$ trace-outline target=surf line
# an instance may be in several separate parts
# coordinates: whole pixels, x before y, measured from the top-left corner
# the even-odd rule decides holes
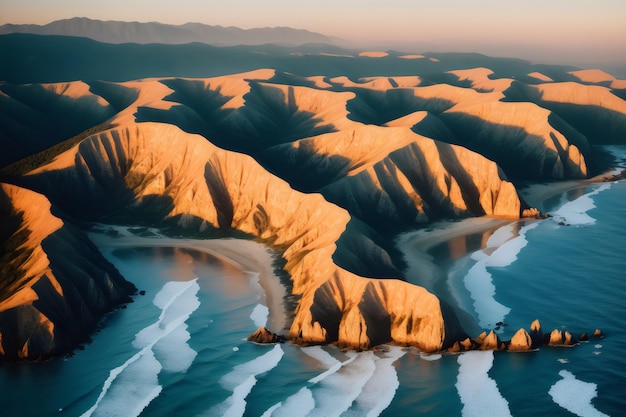
[[[462,412],[462,417],[483,417],[487,412],[491,415],[503,417],[512,417],[507,401],[501,394],[497,386],[496,381],[489,377],[488,372],[493,365],[494,355],[494,351],[471,351],[460,354],[458,358],[459,368],[456,385],[457,390],[461,401],[463,405]]]
[[[219,381],[221,386],[233,393],[227,399],[208,410],[203,416],[212,416],[219,415],[225,417],[238,417],[244,415],[247,404],[246,399],[256,384],[258,376],[270,371],[278,365],[284,354],[280,344],[276,344],[270,351],[247,362],[235,366],[231,372],[223,376]]]
[[[263,413],[263,417],[279,417],[295,415],[354,416],[376,417],[382,413],[391,403],[399,386],[399,382],[394,363],[406,353],[401,348],[391,347],[388,352],[381,353],[380,356],[371,351],[358,353],[354,352],[346,352],[347,360],[340,361],[318,346],[302,348],[302,352],[321,363],[327,370],[308,380],[309,386],[304,387],[283,401],[274,405]]]
[[[597,395],[597,385],[594,383],[590,383],[579,380],[570,372],[562,369],[559,373],[562,379],[558,381],[550,388],[549,393],[555,403],[561,407],[578,416],[583,417],[610,417],[594,408],[591,402]]]
[[[197,295],[199,288],[197,278],[191,281],[179,282],[174,281],[166,283],[156,295],[152,303],[161,309],[158,321],[136,333],[133,346],[142,348],[121,365],[111,370],[95,403],[80,417],[89,417],[93,414],[137,416],[159,395],[162,389],[158,382],[158,375],[164,368],[171,371],[184,372],[191,364],[197,353],[186,344],[189,337],[185,322],[200,305]],[[168,358],[168,353],[187,352],[182,358]],[[158,348],[159,342],[167,342],[175,345],[162,350]],[[155,350],[164,355],[161,363],[155,356]],[[125,376],[129,376],[128,381],[123,380]],[[124,386],[116,387],[116,382]]]
[[[471,259],[476,262],[467,273],[463,280],[466,288],[474,302],[474,309],[478,316],[480,326],[485,328],[498,322],[504,321],[505,316],[510,312],[510,308],[503,305],[495,300],[496,289],[492,279],[492,274],[488,271],[488,267],[507,267],[516,261],[519,254],[528,243],[526,233],[538,226],[539,222],[534,222],[521,227],[517,236],[514,235],[512,225],[504,226],[496,231],[488,241],[485,249],[478,250],[471,255]]]

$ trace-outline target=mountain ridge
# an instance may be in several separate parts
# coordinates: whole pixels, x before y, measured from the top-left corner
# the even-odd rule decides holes
[[[323,34],[302,29],[296,29],[288,27],[271,27],[244,29],[233,26],[208,25],[196,22],[190,22],[179,25],[168,24],[157,22],[130,22],[110,20],[105,21],[83,17],[57,20],[44,25],[26,24],[7,24],[0,26],[0,34],[19,33],[26,33],[44,35],[58,35],[84,37],[102,42],[115,44],[128,43],[151,44],[149,43],[180,44],[199,42],[219,46],[250,45],[257,45],[271,43],[277,44],[298,45],[306,43],[334,43],[333,39]]]

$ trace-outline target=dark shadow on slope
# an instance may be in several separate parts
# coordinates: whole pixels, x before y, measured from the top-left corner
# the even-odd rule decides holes
[[[543,95],[538,89],[516,81],[504,92],[506,101],[518,102],[523,101],[530,101],[553,112],[549,119],[550,123],[562,133],[581,150],[587,159],[587,163],[590,175],[598,174],[608,168],[607,159],[602,151],[597,150],[593,145],[620,144],[626,144],[626,115],[615,111],[597,106],[554,102],[544,100]]]
[[[312,88],[316,88],[315,82],[308,80],[304,77],[289,73],[280,71],[276,71],[275,75],[270,80],[266,81],[268,83],[286,85],[296,86],[300,86]]]
[[[310,309],[312,323],[318,322],[322,327],[326,329],[326,343],[337,342],[339,335],[339,327],[343,314],[342,310],[335,300],[338,296],[342,303],[345,304],[345,292],[341,279],[330,279],[324,283],[315,291],[313,304]],[[331,285],[337,285],[336,290],[340,293],[335,296]]]
[[[0,227],[0,278],[0,302],[14,294],[17,289],[15,285],[22,275],[22,266],[31,255],[33,250],[25,246],[31,231],[23,225],[23,212],[17,212],[11,202],[4,190],[0,188]]]
[[[358,219],[378,232],[394,234],[406,229],[419,214],[418,210],[407,197],[404,206],[406,212],[411,212],[408,216],[399,214],[400,210],[394,205],[386,190],[380,189],[368,175],[362,172],[356,175],[342,178],[324,187],[319,190],[327,200],[347,210],[353,218]]]
[[[96,246],[79,230],[66,223],[63,228],[50,235],[41,243],[51,262],[50,266],[55,278],[64,290],[60,296],[48,279],[42,279],[33,286],[39,298],[32,305],[54,323],[55,347],[56,353],[63,353],[69,351],[88,338],[88,334],[94,330],[102,315],[117,305],[131,301],[129,295],[135,293],[136,287],[122,277],[115,267],[103,257]]]
[[[384,300],[381,299],[374,283],[370,282],[366,287],[358,307],[367,325],[366,334],[370,342],[370,346],[375,346],[392,341],[391,332],[391,317],[384,307]]]
[[[36,174],[22,177],[15,181],[17,184],[46,195],[53,204],[74,219],[89,221],[103,221],[129,223],[150,224],[161,220],[173,209],[173,202],[169,196],[155,195],[146,195],[140,199],[136,199],[135,188],[141,188],[145,175],[129,175],[130,166],[133,162],[124,151],[118,130],[93,136],[81,142],[72,167],[63,169],[46,171]],[[102,158],[102,147],[107,153],[108,158]]]
[[[459,217],[465,215],[454,207],[448,197],[434,186],[436,182],[430,170],[428,160],[419,147],[414,143],[391,153],[388,157],[373,166],[375,180],[366,172],[343,178],[320,189],[326,199],[347,210],[352,216],[357,218],[384,236],[390,236],[415,227],[426,221]],[[400,175],[407,178],[412,187],[408,194],[401,184]]]
[[[596,145],[617,144],[621,145],[626,143],[626,115],[615,111],[597,106],[541,101],[539,105],[549,109],[560,116],[564,120],[574,128],[587,137],[590,143]]]
[[[454,178],[460,187],[464,202],[472,215],[479,217],[486,214],[480,203],[480,193],[471,176],[463,167],[462,163],[458,158],[451,145],[440,141],[435,141],[440,156],[440,160],[446,169]],[[492,207],[495,207],[497,196],[492,195]]]
[[[24,85],[2,84],[0,88],[8,97],[0,95],[0,120],[2,124],[0,128],[0,141],[15,146],[5,146],[0,161],[0,167],[48,148],[89,128],[104,122],[116,113],[111,106],[98,103],[98,98],[94,96],[87,96],[76,98],[68,97],[54,93],[40,85]]]
[[[401,272],[405,267],[401,252],[396,247],[393,240],[394,236],[384,235],[353,216],[346,226],[345,230],[335,244],[337,248],[332,257],[336,265],[357,275],[372,278],[398,278],[403,276]]]
[[[626,101],[626,89],[612,89],[611,92],[612,94],[625,101]]]
[[[537,88],[517,82],[504,92],[506,98],[502,101],[529,101],[548,109],[557,114],[560,118],[586,137],[591,145],[604,144],[626,144],[626,115],[615,111],[598,106],[572,103],[563,103],[544,100],[543,95]]]
[[[455,312],[455,309],[446,301],[440,299],[440,304],[445,330],[444,339],[442,345],[442,350],[445,350],[451,347],[455,342],[465,340],[468,336],[461,323],[457,314],[463,314],[463,312]]]
[[[116,113],[118,113],[125,109],[136,101],[139,96],[139,91],[133,88],[126,87],[120,84],[102,81],[94,81],[89,83],[91,92],[105,99],[114,109]]]
[[[440,84],[447,84],[453,86],[464,88],[472,88],[472,80],[462,80],[454,74],[447,72],[435,72],[422,75],[422,82],[419,86],[426,86]]]
[[[509,102],[528,102],[537,103],[542,100],[542,93],[535,87],[519,81],[514,81],[503,93],[504,97],[500,101]]]
[[[464,53],[425,53],[426,59],[402,59],[391,56],[384,59],[356,57],[323,56],[319,53],[329,53],[339,55],[356,55],[357,51],[326,45],[304,45],[297,47],[270,45],[228,47],[222,48],[196,43],[181,45],[150,44],[146,45],[132,44],[111,45],[83,38],[21,34],[0,35],[0,48],[3,52],[3,59],[0,63],[0,79],[18,83],[66,81],[75,79],[118,81],[155,77],[207,77],[237,73],[263,68],[270,68],[303,76],[324,75],[329,77],[347,76],[353,79],[371,76],[388,76],[417,75],[423,78],[453,70],[481,67],[491,68],[498,77],[518,78],[535,71],[541,72],[558,81],[567,76],[566,72],[577,68],[571,67],[533,65],[527,61],[509,58],[496,58],[478,54]],[[436,58],[436,63],[428,58]]]
[[[337,155],[322,155],[318,153],[311,142],[304,139],[293,143],[284,144],[268,148],[257,155],[257,160],[271,172],[289,183],[292,188],[304,192],[315,192],[324,186],[338,180],[346,175],[352,167],[350,159]]]
[[[383,125],[388,122],[405,116],[418,111],[427,111],[437,113],[443,112],[455,104],[445,99],[426,99],[415,96],[414,90],[410,89],[392,89],[384,91],[379,91],[359,88],[357,89],[351,89],[357,96],[353,99],[347,102],[347,108],[349,112],[348,117],[352,120],[366,124]]]
[[[250,91],[244,95],[245,105],[236,109],[226,109],[222,106],[232,98],[222,95],[219,87],[212,89],[209,85],[206,89],[201,81],[183,80],[171,80],[162,82],[176,91],[166,99],[184,105],[175,106],[170,110],[163,110],[140,108],[136,116],[138,122],[156,121],[174,124],[189,133],[200,134],[221,148],[254,155],[269,147],[303,138],[331,132],[335,130],[332,124],[320,125],[321,120],[313,113],[300,110],[295,99],[294,87],[289,87],[286,97],[281,88],[250,81]]]
[[[463,146],[482,155],[498,164],[504,171],[508,179],[555,179],[552,175],[554,167],[559,156],[557,152],[547,148],[543,138],[529,134],[522,128],[514,126],[494,124],[475,116],[462,113],[455,112],[439,114],[438,118],[447,126],[454,135],[454,144]],[[444,142],[446,138],[433,138]],[[567,167],[565,166],[565,175],[568,176]]]
[[[102,124],[97,125],[90,128],[71,138],[58,143],[42,151],[33,154],[10,164],[0,170],[0,181],[14,182],[13,180],[29,172],[50,162],[57,156],[69,149],[86,138],[90,136],[101,132],[107,130],[112,127],[107,121]]]
[[[439,219],[454,218],[458,218],[461,213],[453,205],[448,196],[444,194],[435,187],[436,181],[431,172],[429,161],[417,144],[413,143],[404,148],[397,150],[390,154],[390,159],[411,183],[412,187],[422,199],[423,205],[423,210],[429,221],[435,221]],[[400,201],[404,193],[399,187],[395,189],[396,193],[391,194],[395,196],[394,201]],[[412,199],[409,199],[410,203],[414,204]],[[470,214],[466,212],[465,216]],[[409,204],[408,200],[405,204]]]
[[[234,215],[234,210],[233,203],[228,192],[228,187],[221,173],[214,167],[208,163],[205,166],[205,180],[213,203],[217,214],[218,225],[220,229],[227,230],[231,228]]]
[[[454,133],[434,114],[429,112],[420,122],[412,126],[411,130],[415,133],[430,138],[449,143],[455,143],[456,139]]]

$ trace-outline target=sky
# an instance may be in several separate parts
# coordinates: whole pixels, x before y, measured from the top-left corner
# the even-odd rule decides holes
[[[24,23],[45,24],[55,20],[79,16],[97,19],[182,24],[190,21],[223,26],[237,26],[242,28],[287,26],[315,31],[360,45],[399,49],[411,52],[437,51],[479,52],[499,56],[513,56],[551,63],[580,63],[600,61],[612,61],[626,63],[626,1],[622,0],[392,0],[318,0],[307,2],[292,0],[94,0],[0,0],[0,23]]]

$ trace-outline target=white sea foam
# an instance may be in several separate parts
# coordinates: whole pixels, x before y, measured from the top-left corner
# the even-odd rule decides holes
[[[517,257],[523,248],[527,246],[528,242],[526,238],[526,233],[531,230],[537,227],[540,224],[537,222],[533,222],[522,227],[519,232],[518,236],[508,240],[501,245],[491,254],[486,262],[487,266],[498,267],[505,267],[510,265],[517,260]]]
[[[233,370],[220,379],[221,386],[225,389],[233,392],[233,394],[220,404],[207,411],[205,415],[210,416],[216,415],[232,417],[237,416],[243,416],[246,406],[246,398],[252,390],[257,381],[256,377],[261,374],[266,373],[278,365],[284,354],[282,348],[277,343],[272,350],[248,362],[235,366]]]
[[[158,321],[137,333],[132,345],[140,350],[122,365],[110,371],[109,376],[105,381],[100,394],[94,405],[84,413],[82,417],[95,416],[138,416],[149,403],[160,394],[162,389],[158,381],[158,376],[162,369],[172,372],[185,372],[197,354],[187,344],[189,336],[185,322],[199,306],[197,295],[199,288],[196,280],[184,282],[167,282],[156,296],[153,303],[162,310]]]
[[[511,239],[515,237],[513,225],[506,225],[497,229],[489,238],[486,244],[486,247],[490,248],[502,246],[506,242]]]
[[[319,362],[326,367],[330,368],[338,363],[341,364],[341,362],[335,358],[329,353],[320,346],[310,346],[301,348],[302,352],[315,359]],[[348,356],[354,357],[355,356],[354,352],[348,352]]]
[[[514,237],[512,225],[504,226],[496,231],[489,240],[487,246],[491,248],[498,248],[490,253],[483,250],[474,252],[471,257],[476,262],[469,270],[464,278],[464,284],[474,302],[474,309],[477,313],[480,327],[487,327],[503,320],[510,311],[509,308],[495,300],[496,289],[493,283],[491,274],[487,267],[507,267],[517,260],[517,256],[528,243],[526,233],[539,225],[536,221],[522,227],[518,235]]]
[[[612,185],[607,183],[600,186],[593,191],[578,198],[562,205],[553,215],[556,220],[564,222],[571,225],[589,225],[595,223],[595,219],[586,213],[596,207],[592,197],[610,188]]]
[[[253,310],[250,316],[256,327],[262,327],[266,326],[269,314],[269,310],[267,306],[261,304],[257,304]]]
[[[460,366],[457,378],[456,387],[463,405],[462,412],[462,417],[487,417],[491,416],[504,417],[511,416],[507,401],[502,396],[495,381],[488,376],[488,372],[491,368],[493,363],[494,355],[493,351],[471,351],[459,355],[458,362]]]
[[[156,343],[153,349],[156,357],[162,365],[164,370],[168,372],[186,372],[193,362],[198,353],[187,344],[190,338],[187,325],[183,323],[172,330],[172,332],[165,336]]]
[[[556,404],[574,414],[581,417],[608,417],[607,415],[595,409],[590,401],[597,396],[597,384],[585,382],[579,380],[571,373],[565,370],[561,370],[559,374],[562,378],[553,385],[548,392]]]
[[[362,392],[367,382],[373,375],[376,369],[374,353],[370,351],[359,353],[353,361],[347,366],[343,366],[340,370],[328,376],[318,383],[312,391],[316,406],[315,413],[317,415],[330,417],[334,416],[338,416],[347,411],[353,402]]]
[[[305,416],[315,408],[315,400],[311,391],[308,387],[303,387],[301,390],[287,398],[286,401],[276,404],[265,412],[263,416],[272,416],[274,417],[300,415]],[[309,379],[309,383],[314,385],[323,380],[327,377],[337,372],[341,367],[350,363],[358,356],[353,352],[348,352],[348,360],[342,362],[336,359],[320,346],[301,347],[301,351],[322,364],[329,369],[313,378]]]
[[[362,417],[360,416],[375,417],[381,414],[391,403],[399,386],[399,382],[397,372],[393,363],[405,354],[405,353],[400,347],[393,347],[381,358],[374,355],[375,359],[375,369],[374,373],[364,386],[361,393],[356,399],[352,407],[341,416],[346,416]]]
[[[94,416],[138,416],[141,412],[152,400],[158,396],[162,388],[158,382],[158,375],[161,369],[160,363],[155,359],[152,350],[144,348],[120,366],[111,370],[109,376],[105,381],[101,392],[95,404],[81,416],[83,417]]]
[[[302,351],[311,357],[317,360],[325,366],[329,369],[308,381],[313,384],[320,382],[328,376],[336,372],[344,366],[352,362],[358,356],[353,352],[348,352],[349,359],[343,362],[337,360],[319,346],[308,347],[302,348]]]
[[[261,417],[282,417],[305,416],[309,415],[315,408],[315,401],[312,393],[310,389],[306,387],[304,387],[295,394],[291,396],[283,403],[279,403],[267,410]]]
[[[342,362],[332,356],[319,346],[302,348],[303,352],[322,363],[328,370],[309,380],[310,386],[304,387],[284,401],[274,405],[264,412],[263,417],[279,417],[296,415],[307,416],[367,416],[374,417],[380,415],[391,403],[399,386],[399,382],[394,362],[406,353],[399,347],[392,347],[386,352],[377,354],[371,351],[359,353],[353,352],[347,352],[348,359]]]
[[[495,287],[493,284],[491,274],[488,272],[484,261],[479,261],[468,272],[464,279],[465,286],[469,292],[471,297],[474,301],[474,309],[478,316],[479,325],[484,328],[504,320],[504,317],[510,312],[510,308],[503,305],[495,300]]]

